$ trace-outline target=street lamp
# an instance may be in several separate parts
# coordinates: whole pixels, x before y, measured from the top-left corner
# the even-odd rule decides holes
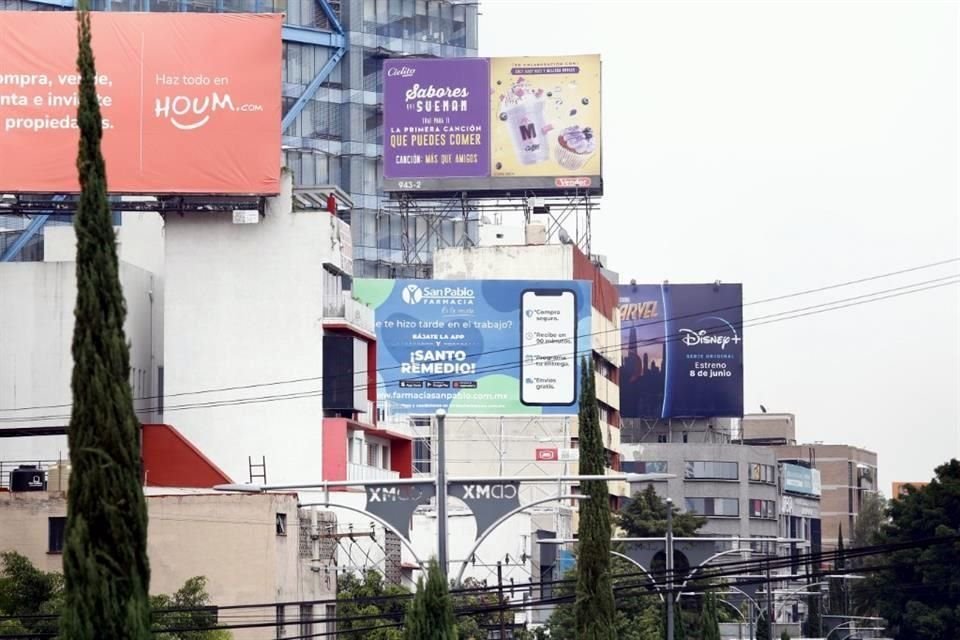
[[[447,498],[446,464],[445,445],[445,424],[446,410],[442,409],[436,409],[438,453],[436,479],[437,512],[438,526],[438,560],[445,582],[448,573]]]

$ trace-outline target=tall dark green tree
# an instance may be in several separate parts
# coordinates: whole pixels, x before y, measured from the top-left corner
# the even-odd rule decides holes
[[[610,566],[611,562],[611,523],[609,493],[606,480],[589,480],[581,482],[581,491],[590,498],[579,504],[580,515],[578,533],[577,584],[575,607],[576,637],[580,640],[615,640],[615,609]],[[579,474],[584,475],[605,475],[606,460],[599,419],[592,362],[585,357],[581,364],[581,389],[579,413]]]
[[[803,624],[803,635],[810,637],[820,637],[822,632],[821,600],[822,596],[819,585],[812,587],[808,587],[812,594],[809,598],[806,618]]]
[[[79,146],[77,161],[80,195],[74,224],[77,238],[75,327],[73,340],[72,411],[68,434],[72,473],[68,496],[68,513],[64,554],[65,604],[61,622],[61,636],[68,640],[109,638],[117,640],[146,639],[150,637],[149,568],[146,549],[147,527],[146,505],[142,488],[139,448],[139,424],[135,416],[129,380],[129,355],[123,327],[127,312],[118,274],[117,250],[108,201],[105,163],[101,152],[102,122],[95,83],[96,71],[92,45],[88,0],[82,0],[78,6]]]
[[[960,545],[955,538],[960,532],[960,461],[952,459],[936,469],[934,479],[927,485],[890,502],[890,523],[884,527],[879,540],[881,544],[928,542],[890,552],[881,557],[884,568],[869,572],[866,582],[874,595],[877,613],[888,621],[891,636],[901,640],[931,640],[960,637]]]
[[[846,596],[845,579],[839,578],[830,578],[830,590],[829,597],[830,613],[834,615],[846,615]],[[846,568],[846,562],[845,558],[842,525],[838,526],[838,535],[836,551],[836,559],[835,566],[836,570],[841,571]]]
[[[704,595],[702,603],[701,614],[701,627],[700,640],[721,640],[717,599],[716,593],[708,590]]]
[[[432,558],[428,567],[427,578],[425,584],[422,575],[418,581],[417,591],[407,610],[404,626],[404,640],[457,640],[458,636],[453,611],[453,606],[447,583],[436,560]]]

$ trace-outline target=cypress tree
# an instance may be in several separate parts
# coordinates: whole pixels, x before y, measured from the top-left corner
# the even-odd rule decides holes
[[[458,640],[452,602],[446,581],[436,560],[431,558],[428,568],[426,584],[421,576],[418,580],[417,591],[407,610],[404,625],[404,640]]]
[[[615,608],[610,571],[611,523],[609,496],[606,480],[590,480],[581,482],[581,491],[590,498],[581,502],[578,535],[577,582],[575,607],[576,637],[580,640],[615,640]],[[584,475],[604,475],[606,465],[604,449],[599,420],[592,363],[585,357],[581,364],[581,390],[579,412],[579,474]]]
[[[150,638],[149,567],[146,552],[147,524],[146,505],[142,488],[139,446],[139,424],[135,416],[129,379],[129,355],[123,328],[126,310],[118,274],[118,259],[108,199],[105,164],[101,151],[102,123],[94,80],[96,72],[92,46],[88,0],[82,0],[78,8],[78,68],[80,75],[78,117],[80,131],[77,164],[81,192],[74,223],[77,238],[75,327],[73,336],[72,411],[68,434],[72,472],[68,496],[68,511],[64,556],[65,602],[60,635],[67,640],[100,639],[137,640]]]

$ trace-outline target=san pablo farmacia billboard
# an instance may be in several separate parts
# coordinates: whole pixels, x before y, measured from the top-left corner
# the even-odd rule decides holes
[[[622,417],[651,419],[678,417],[734,417],[743,415],[743,369],[742,286],[738,284],[650,285],[618,285],[623,361],[620,372],[620,408]]]
[[[91,17],[92,40],[97,70],[96,86],[102,115],[103,143],[109,190],[113,193],[167,194],[275,194],[279,192],[281,99],[282,15],[235,14],[92,12]],[[77,21],[73,12],[29,12],[0,12],[0,192],[74,193],[79,190],[76,162],[79,134],[77,119],[79,75],[77,71]]]
[[[452,415],[515,415],[574,414],[578,411],[580,357],[590,354],[591,283],[587,281],[412,280],[355,279],[353,296],[375,309],[378,396],[392,415],[433,415],[438,408]]]
[[[463,191],[500,193],[521,190],[543,192],[602,192],[601,165],[601,67],[599,55],[557,57],[422,59],[409,58],[388,60],[384,62],[384,182],[386,190],[416,193]]]

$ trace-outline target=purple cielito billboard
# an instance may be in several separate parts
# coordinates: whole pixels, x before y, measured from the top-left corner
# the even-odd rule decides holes
[[[384,148],[384,177],[398,179],[409,178],[480,177],[488,175],[490,159],[489,128],[488,64],[484,58],[450,60],[432,59],[387,60],[384,64]]]
[[[473,58],[406,58],[385,60],[383,72],[384,90],[383,183],[386,191],[410,194],[455,193],[602,193],[601,146],[600,58],[596,54],[564,57]]]

